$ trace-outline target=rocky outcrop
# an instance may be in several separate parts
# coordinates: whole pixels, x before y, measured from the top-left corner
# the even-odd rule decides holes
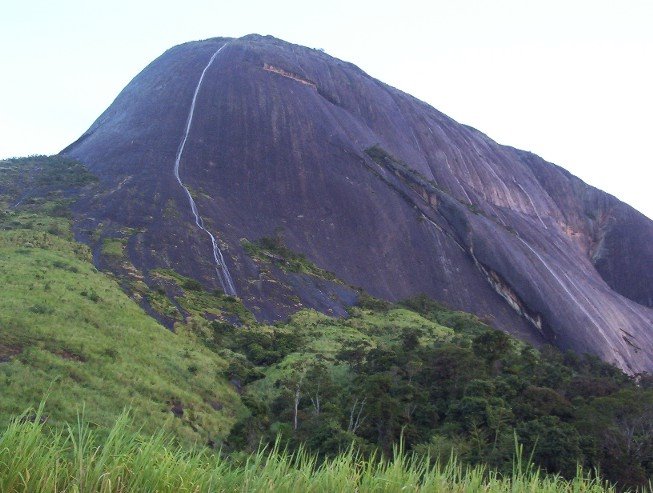
[[[351,290],[278,270],[266,272],[245,253],[240,240],[282,235],[286,245],[353,286],[359,286],[378,297],[393,300],[424,293],[452,307],[475,313],[498,327],[536,343],[548,342],[579,352],[592,352],[632,373],[653,368],[653,223],[635,210],[534,155],[498,144],[477,130],[458,123],[424,103],[369,76],[355,66],[314,50],[255,35],[237,39],[217,38],[173,47],[143,70],[80,139],[62,152],[86,162],[101,179],[103,193],[79,200],[79,222],[123,225],[137,230],[129,260],[141,269],[168,266],[218,289],[210,242],[196,229],[187,199],[174,180],[173,167],[198,81],[211,56],[224,45],[203,79],[179,172],[193,196],[206,227],[216,236],[240,297],[262,319],[282,318],[301,305],[341,314],[354,297]]]

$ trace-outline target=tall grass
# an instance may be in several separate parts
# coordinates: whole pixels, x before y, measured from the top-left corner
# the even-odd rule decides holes
[[[303,450],[291,454],[278,445],[238,459],[204,450],[190,450],[174,445],[172,439],[162,433],[144,437],[130,432],[132,428],[128,415],[124,414],[118,419],[107,437],[101,441],[89,424],[83,419],[61,431],[50,431],[41,422],[42,409],[13,421],[0,435],[0,491],[5,492],[257,492],[354,492],[612,492],[614,488],[579,470],[576,478],[569,480],[545,474],[517,458],[512,476],[506,478],[482,467],[465,467],[454,459],[443,465],[407,455],[398,446],[392,459],[363,459],[352,449],[334,458],[321,462]]]

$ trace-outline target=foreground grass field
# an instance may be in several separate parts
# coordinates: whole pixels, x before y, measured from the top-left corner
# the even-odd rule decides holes
[[[431,465],[430,461],[414,459],[398,450],[390,460],[361,459],[351,450],[319,464],[311,455],[300,450],[290,455],[277,447],[252,454],[227,457],[211,452],[191,452],[173,445],[173,441],[162,433],[145,437],[131,432],[130,418],[124,413],[116,422],[106,439],[100,439],[83,419],[61,432],[51,433],[44,428],[39,410],[14,421],[0,434],[0,491],[5,492],[220,492],[532,492],[610,492],[616,490],[608,484],[596,480],[579,470],[576,478],[566,480],[542,473],[516,459],[512,475],[501,476],[482,467],[465,468],[453,460],[445,465]]]

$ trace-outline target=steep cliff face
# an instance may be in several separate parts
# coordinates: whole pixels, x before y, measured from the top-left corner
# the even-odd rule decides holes
[[[424,293],[451,306],[478,314],[497,326],[532,342],[548,342],[580,352],[592,352],[632,372],[653,369],[653,223],[635,210],[532,154],[499,145],[478,131],[458,123],[424,103],[374,79],[356,67],[317,51],[254,34],[240,39],[217,38],[173,47],[143,70],[80,139],[62,152],[88,164],[101,180],[102,193],[84,198],[77,204],[79,232],[96,230],[96,237],[130,227],[126,250],[132,263],[143,271],[168,266],[221,290],[220,268],[227,268],[237,294],[262,319],[282,318],[302,305],[341,315],[356,296],[347,286],[278,269],[264,270],[244,250],[242,240],[281,235],[286,245],[353,286],[359,286],[377,297],[393,300]],[[192,203],[205,230],[198,227]],[[178,160],[180,182],[173,173]],[[213,248],[209,232],[217,239]]]

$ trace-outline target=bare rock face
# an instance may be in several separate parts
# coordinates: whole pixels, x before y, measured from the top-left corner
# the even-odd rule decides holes
[[[127,250],[131,262],[145,272],[155,267],[171,267],[213,288],[222,288],[208,231],[213,235],[237,294],[262,319],[281,319],[303,305],[341,316],[356,297],[348,287],[277,270],[264,272],[246,253],[241,242],[281,234],[287,246],[351,285],[361,287],[375,296],[395,301],[422,292],[455,308],[475,313],[496,326],[534,343],[547,342],[575,351],[594,353],[630,372],[653,371],[653,222],[627,205],[532,154],[497,144],[479,131],[460,124],[426,104],[371,77],[354,66],[318,51],[253,34],[239,39],[218,38],[175,46],[145,68],[81,138],[62,152],[86,163],[101,179],[101,193],[79,201],[80,224],[132,228]],[[177,157],[181,182],[190,192],[205,231],[197,226],[188,195],[173,173]]]

